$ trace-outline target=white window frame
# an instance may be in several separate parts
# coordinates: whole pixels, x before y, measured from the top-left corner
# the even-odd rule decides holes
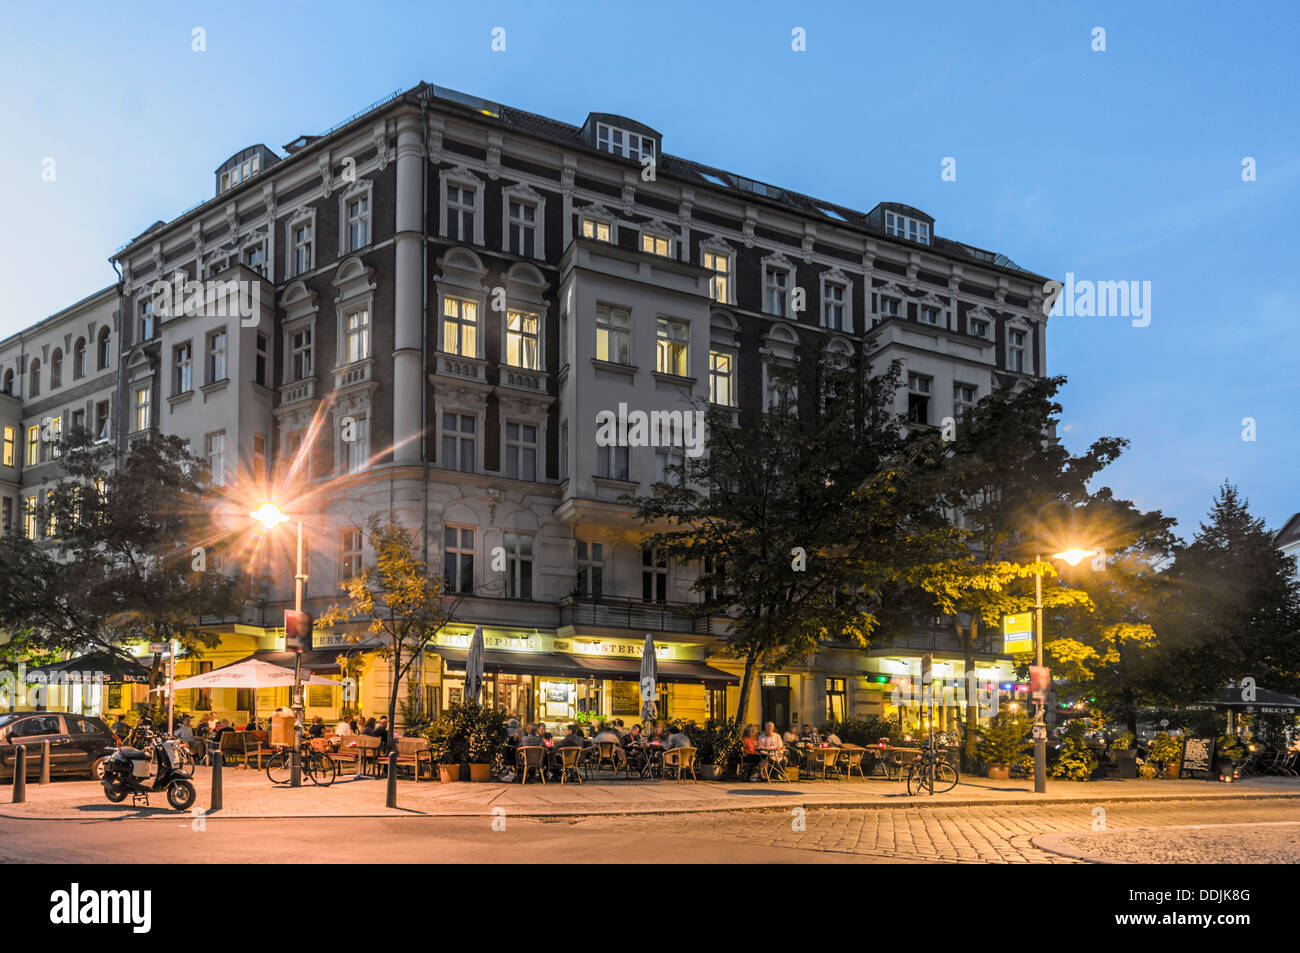
[[[437,414],[438,453],[437,466],[455,472],[484,473],[483,452],[484,422],[482,414],[464,408],[447,406],[438,408]],[[444,452],[445,438],[453,435],[457,443],[457,466],[453,468],[447,466],[447,458]],[[472,440],[472,469],[466,470],[463,465],[463,445],[467,439]],[[474,432],[468,438],[460,428],[462,418],[469,418],[474,421]],[[457,429],[453,431],[445,430],[445,417],[448,413],[457,417]]]
[[[545,197],[525,184],[520,184],[503,189],[502,215],[503,219],[503,249],[508,253],[517,254],[521,257],[545,260]],[[534,246],[532,255],[525,253],[522,249],[518,252],[510,252],[512,227],[517,221],[511,217],[510,206],[512,202],[532,206],[534,210],[534,220],[531,224],[534,235]],[[520,225],[526,227],[527,223],[520,221]]]
[[[372,322],[368,303],[354,305],[343,310],[343,324],[341,342],[342,352],[340,364],[356,364],[370,359],[373,353],[372,340]],[[352,347],[354,339],[359,339],[360,345],[356,348]],[[354,327],[353,318],[358,318]]]
[[[906,239],[927,245],[931,243],[929,224],[901,213],[885,210],[884,216],[885,232],[891,236]]]
[[[150,384],[135,386],[133,396],[133,413],[132,417],[134,425],[133,432],[141,432],[149,429],[152,425],[152,388]]]
[[[542,428],[535,420],[511,417],[502,421],[502,473],[505,477],[530,482],[540,482],[543,475],[541,446]],[[529,477],[523,464],[530,449],[532,453],[533,475]],[[525,440],[522,428],[533,428],[533,439],[529,441]],[[511,427],[519,428],[517,438],[512,440],[509,434]],[[512,460],[516,461],[516,471],[512,476],[510,464]]]
[[[450,293],[442,292],[440,296],[438,351],[448,354],[482,360],[484,352],[484,324],[481,317],[484,305],[483,299],[458,293]],[[457,326],[457,349],[449,350],[446,346],[446,327],[449,323]],[[464,330],[465,326],[472,326],[474,335],[474,343],[471,353],[467,353],[464,341]],[[474,309],[474,318],[471,322],[464,319],[463,304],[471,304]],[[457,315],[450,316],[446,313],[447,301],[457,301]]]
[[[374,217],[373,182],[369,179],[362,179],[339,197],[339,241],[340,257],[355,253],[370,246],[374,241]],[[358,217],[364,232],[363,241],[358,244],[353,244],[352,233],[353,220],[350,215],[350,205],[357,201],[365,201],[365,213]]]
[[[364,530],[358,527],[352,527],[339,532],[339,558],[338,567],[340,587],[345,580],[359,576],[364,569]]]
[[[641,252],[675,260],[676,238],[670,231],[662,231],[645,227],[641,232],[640,239]]]
[[[193,343],[191,339],[173,346],[173,396],[177,396],[191,392],[193,388]]]
[[[589,208],[579,211],[579,235],[586,239],[614,245],[618,245],[618,221],[612,215],[602,210],[598,212]],[[609,238],[599,238],[599,228],[602,224],[607,228]],[[587,226],[589,222],[592,226],[592,234],[587,235]]]
[[[576,589],[579,597],[597,599],[604,595],[607,588],[607,567],[605,555],[606,544],[602,541],[575,539]],[[599,585],[595,585],[595,574],[598,570],[600,577]]]
[[[798,319],[791,307],[795,286],[795,271],[793,265],[780,254],[764,258],[761,263],[762,273],[762,313],[786,319]],[[784,276],[784,285],[779,284],[772,280],[778,276]],[[776,298],[780,294],[780,310],[775,310]]]
[[[304,276],[316,268],[318,240],[319,236],[316,226],[316,212],[313,206],[298,211],[288,219],[286,239],[286,275],[291,278]],[[303,225],[310,227],[310,239],[305,244],[308,250],[304,267],[300,269],[298,251],[300,245],[296,232]]]
[[[336,460],[336,474],[348,475],[366,472],[370,464],[370,438],[371,408],[367,406],[363,408],[356,408],[335,412]],[[349,442],[343,440],[343,420],[350,417],[353,422],[355,440]]]
[[[596,445],[596,471],[594,475],[598,478],[624,482],[632,482],[632,475],[629,447],[622,445],[612,445],[606,446]]]
[[[656,347],[655,368],[657,373],[680,377],[690,377],[690,322],[680,318],[662,314],[657,316],[656,325]]]
[[[224,429],[205,434],[204,458],[208,466],[210,485],[214,487],[225,486],[226,467],[225,462],[227,433]]]
[[[537,534],[508,531],[502,534],[502,545],[505,552],[506,564],[504,598],[533,601],[536,597],[536,579],[535,566],[537,559]],[[523,594],[521,585],[526,570],[529,593]],[[524,553],[523,540],[529,540],[527,556]]]
[[[632,366],[631,337],[631,309],[606,302],[597,302],[595,327],[596,337],[594,353],[597,360],[622,366]],[[621,338],[624,346],[624,360],[617,359],[614,343]],[[606,357],[600,357],[600,347],[602,332],[607,336]],[[614,318],[615,314],[619,314],[624,325],[620,328]]]
[[[655,141],[653,137],[607,123],[597,121],[595,140],[597,150],[641,162],[648,155],[653,162],[657,162]],[[634,138],[637,145],[631,144]]]
[[[821,274],[821,297],[822,305],[820,323],[823,328],[844,333],[853,333],[853,314],[852,310],[853,282],[846,274],[836,268]],[[839,305],[841,310],[839,327],[833,327],[829,320],[829,308],[834,305]],[[831,288],[838,288],[842,295],[838,301],[832,301]]]
[[[714,236],[701,242],[699,250],[699,261],[702,267],[712,272],[714,276],[709,279],[708,293],[715,304],[726,305],[735,303],[735,291],[736,251],[718,236]],[[726,260],[727,268],[725,272],[720,272],[708,263],[708,255]],[[720,275],[724,283],[724,293],[720,298],[717,294],[717,280]]]
[[[954,380],[953,387],[953,414],[956,419],[960,420],[968,413],[973,410],[979,399],[979,390],[978,385]],[[969,389],[972,393],[971,401],[965,401],[960,392],[964,389]]]
[[[448,523],[443,526],[443,570],[442,577],[448,593],[454,595],[473,595],[476,590],[475,568],[478,537],[477,527],[465,525]],[[455,586],[448,579],[448,556],[457,556],[454,564]],[[448,545],[447,536],[448,531],[455,533],[455,545]],[[463,537],[464,532],[470,533],[470,543],[466,548]],[[464,565],[462,556],[469,556],[469,566]]]
[[[1033,339],[1029,325],[1021,320],[1008,321],[1005,327],[1005,367],[1009,372],[1027,375],[1033,375],[1033,355],[1032,351]],[[1023,344],[1017,348],[1013,342],[1013,336],[1016,332],[1024,335]],[[1013,366],[1012,354],[1020,352],[1022,366],[1018,369]]]
[[[541,314],[523,307],[507,307],[505,319],[505,332],[503,336],[504,353],[503,362],[508,366],[526,370],[541,371],[544,363],[542,358],[543,342],[542,334],[543,322]],[[511,338],[518,338],[520,361],[511,361]],[[527,349],[525,345],[532,340],[532,364],[522,361]],[[530,334],[523,329],[527,319],[532,319],[535,323],[535,330]],[[519,317],[520,330],[516,331],[511,329],[512,319]]]
[[[877,316],[880,321],[905,318],[907,312],[906,299],[895,294],[887,294],[882,291],[877,293]],[[895,306],[892,311],[887,307],[888,302]]]
[[[229,379],[229,362],[230,336],[226,327],[218,327],[207,332],[204,337],[205,349],[205,358],[206,384],[211,384]],[[218,341],[222,342],[220,348],[214,347]]]
[[[996,325],[993,316],[981,308],[972,308],[967,313],[966,319],[968,333],[973,336],[986,341],[993,339],[992,332]],[[982,333],[974,328],[975,321],[984,324]]]
[[[463,165],[441,171],[439,178],[440,200],[439,206],[440,212],[439,233],[450,241],[480,246],[484,245],[484,183],[480,177]],[[474,190],[473,206],[466,206],[460,203],[460,197],[458,192],[457,210],[471,210],[474,217],[473,229],[474,235],[467,239],[460,235],[460,227],[456,239],[449,238],[449,214],[451,206],[449,195],[449,186],[454,186],[459,190],[470,188]]]
[[[942,329],[948,329],[948,318],[946,310],[942,305],[922,301],[918,305],[918,323]],[[935,320],[930,320],[927,316],[927,312],[932,312]]]
[[[738,404],[736,389],[736,365],[738,358],[738,352],[731,348],[711,347],[709,357],[709,399],[712,404],[729,408],[735,408]],[[718,390],[714,381],[725,379],[728,400],[724,402],[716,399]],[[720,373],[716,368],[715,358],[725,358],[728,362],[728,370],[724,373]]]

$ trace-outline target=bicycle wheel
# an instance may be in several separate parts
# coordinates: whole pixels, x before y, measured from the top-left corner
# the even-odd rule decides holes
[[[267,763],[266,772],[270,782],[277,784],[286,784],[290,782],[291,772],[290,753],[286,750],[281,750],[272,755]]]
[[[337,777],[337,766],[333,759],[319,752],[313,752],[307,759],[305,764],[306,772],[313,782],[320,786],[330,786]]]
[[[918,794],[924,789],[926,780],[926,766],[919,762],[914,762],[909,768],[907,779],[907,790],[910,797]]]
[[[958,782],[959,776],[956,768],[945,761],[940,761],[933,767],[934,793],[945,793],[953,789]]]

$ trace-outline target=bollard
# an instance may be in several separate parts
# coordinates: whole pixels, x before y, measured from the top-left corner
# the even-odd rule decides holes
[[[46,740],[41,743],[41,750],[40,773],[38,783],[42,785],[48,784],[50,780],[50,765],[51,745],[50,741]]]
[[[12,803],[24,803],[26,799],[26,746],[20,744],[15,747],[14,777]]]
[[[213,745],[209,755],[212,765],[211,797],[209,813],[214,813],[220,810],[223,805],[222,772],[223,758],[217,746]]]
[[[388,773],[387,780],[386,805],[389,808],[397,808],[397,773],[396,750],[389,752],[387,769]]]

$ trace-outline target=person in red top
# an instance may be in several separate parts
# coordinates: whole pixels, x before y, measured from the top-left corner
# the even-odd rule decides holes
[[[758,765],[761,759],[757,752],[757,740],[755,736],[755,726],[747,725],[743,731],[741,742],[742,754],[740,769],[741,781],[751,781],[755,779]]]

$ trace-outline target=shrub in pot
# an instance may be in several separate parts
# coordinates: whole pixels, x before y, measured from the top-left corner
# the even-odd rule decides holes
[[[427,727],[422,735],[429,741],[432,758],[439,766],[440,780],[459,780],[467,774],[471,780],[490,781],[491,767],[506,742],[508,721],[505,713],[482,707],[472,701],[453,704]]]
[[[1183,747],[1181,740],[1170,736],[1167,732],[1158,732],[1148,746],[1147,762],[1154,765],[1158,773],[1159,764],[1164,764],[1166,777],[1177,778],[1180,772]]]
[[[1010,775],[1010,765],[1018,760],[1028,748],[1026,737],[1029,733],[1030,726],[1027,720],[1002,712],[993,718],[988,725],[981,729],[977,743],[977,755],[988,767],[988,778],[996,780],[1007,780]]]
[[[696,760],[697,777],[708,780],[718,780],[725,776],[738,759],[740,732],[731,722],[709,719],[702,727],[691,720],[682,724],[682,730],[691,740],[693,746],[697,749]]]
[[[1058,758],[1049,773],[1055,778],[1082,781],[1090,780],[1097,767],[1097,758],[1088,742],[1083,723],[1075,719],[1067,728],[1062,742],[1058,749]]]

